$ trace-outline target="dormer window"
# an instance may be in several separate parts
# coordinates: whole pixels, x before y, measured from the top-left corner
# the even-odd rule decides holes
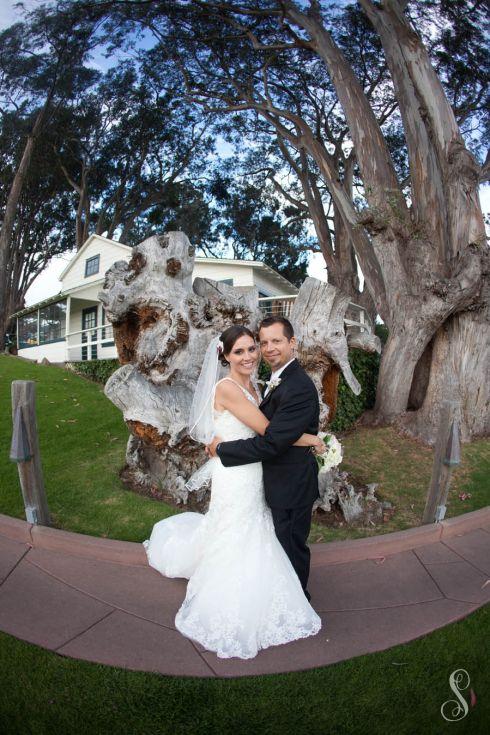
[[[86,258],[85,265],[85,277],[86,277],[99,273],[100,255],[98,254],[87,259]]]

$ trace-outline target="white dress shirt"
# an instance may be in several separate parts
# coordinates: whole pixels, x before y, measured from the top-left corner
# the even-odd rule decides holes
[[[290,361],[276,371],[272,373],[270,378],[269,381],[271,381],[279,377],[280,375],[285,369],[295,358],[293,357]],[[264,393],[264,398],[267,396],[270,391],[270,385],[268,385]]]

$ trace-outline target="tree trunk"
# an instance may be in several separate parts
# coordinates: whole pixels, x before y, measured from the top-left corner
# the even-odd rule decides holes
[[[343,293],[349,295],[352,302],[364,307],[373,325],[374,325],[377,314],[376,306],[371,295],[366,287],[360,292],[360,282],[352,239],[335,204],[334,207],[335,253],[337,266],[336,271],[327,279]]]
[[[408,315],[402,328],[396,325],[389,333],[387,341],[383,349],[378,379],[375,405],[372,412],[365,417],[365,421],[376,425],[391,423],[396,416],[406,411],[409,399],[411,386],[415,368],[431,336],[431,331],[428,327],[424,332],[417,319]]]
[[[9,290],[9,262],[12,256],[12,238],[18,205],[32,157],[36,140],[47,112],[46,104],[37,116],[32,130],[28,137],[19,166],[15,174],[5,207],[4,217],[0,231],[0,342],[3,347],[4,337],[9,320],[8,306],[10,301]]]
[[[449,103],[430,61],[427,51],[403,14],[403,5],[395,0],[387,0],[382,4],[361,0],[361,4],[380,36],[393,81],[404,124],[410,163],[412,186],[410,211],[403,196],[378,124],[352,69],[326,29],[315,9],[306,15],[292,2],[284,2],[286,15],[308,32],[316,52],[326,63],[348,122],[369,205],[359,218],[371,236],[372,246],[382,274],[388,314],[378,310],[390,330],[390,337],[383,353],[374,415],[377,422],[390,421],[407,410],[415,368],[432,336],[451,315],[466,308],[485,308],[485,299],[481,300],[484,237],[482,216],[477,193],[479,166],[465,146]],[[319,143],[312,142],[310,150],[322,171],[347,228],[352,226],[348,203],[337,192]],[[374,282],[369,271],[365,275],[372,292]],[[377,283],[372,297],[380,303]],[[363,243],[353,241],[361,255]],[[302,139],[308,145],[308,134],[303,133]],[[472,341],[462,341],[460,348]],[[481,415],[477,423],[485,423]],[[486,404],[482,401],[477,410]]]
[[[475,438],[490,435],[490,354],[488,334],[488,326],[490,318],[490,309],[486,309],[486,319],[481,318],[482,314],[469,311],[451,316],[436,333],[431,345],[431,357],[423,403],[417,411],[409,411],[399,417],[398,425],[404,429],[411,435],[419,437],[429,444],[433,444],[436,436],[442,402],[447,399],[457,399],[461,405],[461,413],[460,417],[461,441],[468,442]]]

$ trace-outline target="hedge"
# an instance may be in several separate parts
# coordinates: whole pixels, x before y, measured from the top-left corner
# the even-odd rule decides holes
[[[99,359],[97,360],[75,361],[76,362],[65,363],[67,368],[80,375],[100,383],[105,384],[110,376],[120,367],[119,359]]]

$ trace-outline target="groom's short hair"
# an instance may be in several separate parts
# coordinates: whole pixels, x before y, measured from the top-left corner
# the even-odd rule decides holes
[[[270,326],[276,323],[279,323],[283,325],[283,331],[288,340],[291,340],[294,335],[294,330],[292,325],[290,321],[285,317],[278,315],[271,315],[264,318],[260,323],[258,329],[258,333],[262,329]]]

